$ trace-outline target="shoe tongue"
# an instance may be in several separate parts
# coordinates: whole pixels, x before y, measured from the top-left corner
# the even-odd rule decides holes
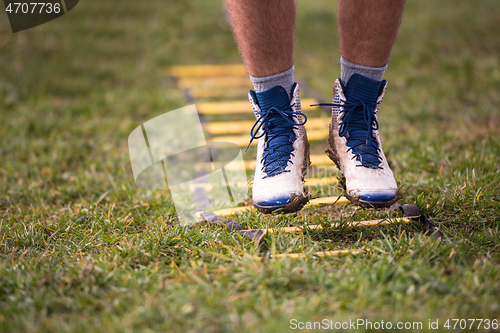
[[[367,141],[370,135],[372,123],[367,125],[363,108],[356,108],[356,112],[353,113],[350,120],[351,124],[348,130],[348,141],[347,145],[352,148],[352,151],[356,158],[362,165],[375,166],[380,164],[378,157],[378,144],[373,140]],[[359,74],[353,74],[350,78],[345,87],[344,92],[346,98],[349,103],[362,101],[374,108],[379,95],[386,82],[374,80]]]
[[[277,85],[265,91],[256,93],[257,100],[260,108],[263,112],[268,110],[272,107],[276,108],[283,111],[290,108],[290,99],[288,95],[286,90],[282,87]]]
[[[348,101],[363,101],[369,104],[375,104],[380,93],[381,89],[385,84],[385,80],[381,81],[374,80],[362,75],[358,74],[353,74],[350,78],[345,87],[344,92],[345,96]]]

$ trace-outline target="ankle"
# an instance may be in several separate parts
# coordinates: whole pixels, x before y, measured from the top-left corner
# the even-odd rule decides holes
[[[374,80],[381,81],[386,69],[387,69],[387,65],[380,67],[372,67],[364,66],[352,63],[342,57],[341,57],[340,61],[341,65],[341,79],[344,84],[348,82],[351,76],[356,73],[367,77]]]
[[[283,87],[287,92],[288,96],[290,96],[291,92],[294,82],[294,65],[287,70],[281,73],[265,77],[255,77],[250,75],[250,79],[254,86],[255,92],[262,92],[270,89],[277,85]]]

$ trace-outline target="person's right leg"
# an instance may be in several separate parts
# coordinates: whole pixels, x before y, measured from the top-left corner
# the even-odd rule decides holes
[[[236,40],[246,66],[250,75],[261,78],[281,73],[292,67],[293,62],[294,37],[296,13],[295,0],[226,0],[226,8]]]
[[[257,150],[257,161],[252,194],[254,206],[264,213],[279,212],[290,212],[298,210],[309,200],[304,192],[303,179],[309,157],[308,142],[304,127],[305,117],[301,112],[299,89],[293,79],[293,57],[295,18],[296,9],[294,0],[226,0],[226,7],[235,37],[255,90],[249,92],[249,98],[257,120],[251,132],[252,139],[259,139]]]

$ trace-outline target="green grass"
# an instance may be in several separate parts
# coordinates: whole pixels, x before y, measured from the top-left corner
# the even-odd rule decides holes
[[[290,320],[307,321],[365,319],[373,321],[421,321],[425,330],[429,320],[439,319],[441,327],[448,318],[500,319],[500,93],[500,43],[498,23],[499,1],[430,1],[409,2],[386,76],[390,84],[379,117],[385,152],[400,184],[406,189],[401,202],[416,203],[447,236],[444,246],[424,236],[419,225],[396,225],[377,228],[350,228],[344,225],[326,232],[307,232],[303,238],[278,233],[266,238],[270,253],[309,252],[346,248],[367,248],[367,254],[337,258],[263,261],[255,258],[255,244],[218,226],[179,227],[169,193],[135,188],[128,155],[127,135],[142,122],[184,105],[183,93],[164,77],[163,67],[176,64],[233,63],[241,61],[219,1],[178,1],[83,1],[67,15],[37,28],[12,35],[4,13],[0,24],[0,332],[130,331],[279,332],[290,330]],[[339,71],[334,2],[319,0],[299,2],[295,74],[327,100]],[[325,223],[385,217],[389,213],[343,206],[301,211],[287,216],[264,216],[254,212],[241,215],[237,220],[247,228]],[[327,147],[324,142],[313,147],[318,154]]]

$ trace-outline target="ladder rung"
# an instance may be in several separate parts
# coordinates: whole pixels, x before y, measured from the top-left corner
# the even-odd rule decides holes
[[[276,228],[260,229],[265,233],[275,233],[279,232],[286,233],[302,233],[306,230],[322,230],[339,227],[342,224],[338,223],[334,223],[330,225],[325,227],[321,225],[305,225],[301,227],[290,227]],[[411,223],[412,221],[410,217],[397,217],[399,218],[384,219],[380,219],[364,221],[357,221],[349,222],[345,224],[346,226],[357,227],[362,227],[380,225],[388,225],[398,223]]]
[[[221,87],[214,88],[189,88],[189,94],[194,98],[240,98],[246,96],[250,87],[235,87],[231,88]]]
[[[225,89],[244,88],[248,89],[252,88],[251,82],[248,77],[238,76],[221,76],[217,77],[190,77],[180,78],[178,82],[178,86],[182,89],[192,89],[191,93],[198,91],[203,89],[206,90],[218,89],[222,91]],[[245,95],[249,92],[245,91]]]
[[[311,162],[311,166],[326,165],[334,165],[334,162],[325,155],[311,155],[310,158]],[[246,160],[244,166],[246,170],[254,170],[256,166],[256,160],[248,160],[247,162]],[[230,164],[226,166],[227,170],[233,171],[242,170],[242,166],[239,162],[234,164]]]
[[[344,250],[338,250],[326,251],[310,253],[310,255],[318,257],[324,257],[337,256],[350,255],[348,254],[354,255],[359,254],[364,252],[364,250],[360,249],[346,249]],[[271,255],[270,258],[287,258],[296,259],[305,258],[309,255],[306,253],[287,253],[285,254],[279,254]]]
[[[230,134],[245,133],[249,132],[253,125],[254,125],[255,121],[228,121],[226,122],[213,122],[205,124],[204,127],[210,134]],[[305,125],[307,131],[308,130],[319,129],[328,130],[329,124],[329,119],[323,118],[308,118],[308,119]]]
[[[225,169],[230,171],[247,170],[255,170],[256,166],[256,160],[249,160],[244,162],[244,166],[240,163],[232,163],[225,166]],[[311,162],[311,166],[315,166],[322,165],[329,166],[334,165],[334,162],[329,159],[326,155],[310,155]],[[207,166],[200,162],[200,169],[204,170],[207,168],[211,169],[211,166]]]
[[[320,206],[324,205],[337,203],[337,204],[350,202],[344,197],[340,196],[335,196],[329,197],[318,198],[310,200],[308,204],[305,205],[305,207]],[[253,206],[246,206],[242,207],[238,207],[218,210],[213,213],[220,216],[228,216],[249,210],[253,208]]]
[[[233,143],[241,147],[246,147],[250,140],[250,135],[242,135],[238,136],[220,136],[211,138],[209,142],[224,142]],[[315,141],[322,140],[328,138],[328,130],[314,130],[307,133],[308,139],[310,141]],[[258,140],[253,140],[250,146],[254,146],[258,144]]]
[[[326,177],[324,178],[305,178],[305,186],[324,186],[328,185],[337,184],[338,183],[338,179],[333,177]],[[211,191],[213,187],[210,183],[196,183],[190,185],[190,190],[193,191],[196,189],[200,188],[205,190],[206,191]],[[251,185],[246,182],[239,182],[236,184],[239,188],[243,188],[247,186],[251,187]]]
[[[247,76],[245,68],[243,64],[225,64],[221,65],[185,65],[173,66],[167,69],[167,75],[178,77],[206,77],[226,75],[236,75]]]
[[[196,104],[197,111],[202,114],[220,114],[243,113],[247,113],[252,114],[253,112],[249,101],[228,101],[224,102],[208,102],[200,103]],[[317,104],[317,101],[314,99],[304,99],[301,101],[302,109],[303,111],[312,109],[311,104]]]
[[[305,181],[305,185],[308,186],[319,186],[336,184],[338,183],[338,179],[334,177],[326,177],[322,178],[306,178]]]

